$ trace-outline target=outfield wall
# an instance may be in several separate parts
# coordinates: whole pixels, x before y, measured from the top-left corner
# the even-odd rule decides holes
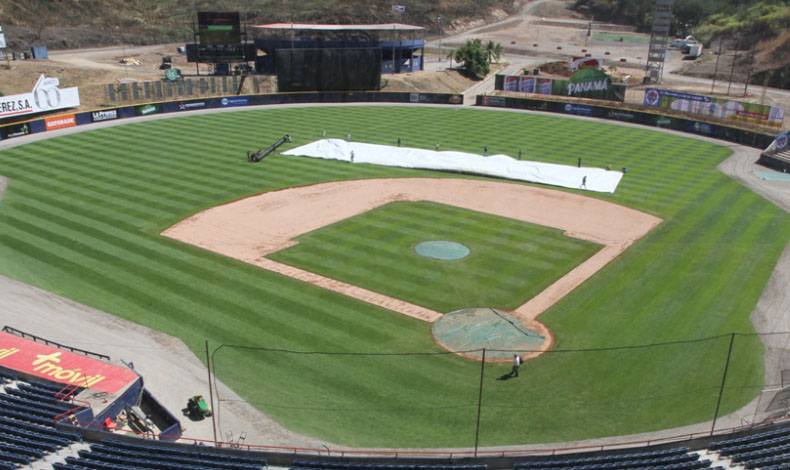
[[[282,104],[335,103],[400,103],[460,105],[464,101],[461,94],[452,94],[408,92],[303,92],[217,97],[157,102],[109,108],[93,111],[51,116],[0,126],[0,140],[97,122],[157,114],[206,109]],[[531,110],[600,118],[674,130],[723,140],[762,149],[773,143],[775,136],[728,126],[656,113],[630,110],[612,106],[591,105],[555,100],[478,95],[475,104],[481,106]]]
[[[173,113],[196,110],[281,104],[332,103],[403,103],[460,105],[463,101],[462,95],[454,94],[406,92],[312,92],[230,96],[156,102],[109,108],[92,111],[51,116],[10,124],[0,125],[0,140],[31,134],[105,121],[165,113]]]
[[[536,98],[522,98],[499,96],[477,95],[476,100],[476,105],[481,106],[530,110],[599,118],[669,129],[723,140],[761,149],[767,148],[776,136],[703,121],[683,118],[656,113],[637,111],[611,106],[581,104],[575,101],[571,102],[559,100],[547,100]]]

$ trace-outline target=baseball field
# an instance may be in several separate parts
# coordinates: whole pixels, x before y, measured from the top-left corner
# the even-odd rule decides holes
[[[394,106],[340,106],[261,109],[147,121],[53,138],[0,152],[0,173],[11,181],[0,203],[0,273],[180,338],[201,358],[206,340],[214,347],[214,373],[250,403],[288,428],[345,446],[376,447],[468,447],[474,445],[480,404],[479,445],[486,446],[565,441],[664,429],[713,419],[729,354],[729,365],[719,415],[744,407],[763,387],[763,347],[748,318],[790,236],[788,215],[715,169],[732,152],[728,148],[690,138],[578,119],[474,109]],[[510,364],[486,363],[481,379],[481,363],[450,353],[432,341],[431,324],[159,235],[164,230],[200,211],[260,193],[326,182],[380,178],[474,178],[470,176],[274,155],[255,165],[246,162],[246,152],[267,146],[287,132],[294,138],[286,149],[316,140],[325,135],[393,146],[400,136],[404,146],[480,153],[522,155],[524,159],[571,165],[629,168],[615,194],[562,190],[626,206],[661,218],[664,222],[539,317],[554,335],[553,350],[523,365],[518,379],[503,380]],[[557,230],[435,203],[396,202],[304,235],[295,246],[273,254],[271,258],[442,312],[469,307],[512,308],[594,253],[596,244],[567,237]],[[470,248],[470,257],[455,261],[427,260],[414,253],[414,244],[437,239],[456,241]]]

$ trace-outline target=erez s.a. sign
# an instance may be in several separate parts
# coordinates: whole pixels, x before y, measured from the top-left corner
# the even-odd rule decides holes
[[[58,78],[47,78],[42,74],[37,81],[31,93],[0,97],[0,119],[12,116],[31,114],[61,109],[76,107],[80,105],[79,95],[77,86],[63,89],[58,88],[59,82]]]

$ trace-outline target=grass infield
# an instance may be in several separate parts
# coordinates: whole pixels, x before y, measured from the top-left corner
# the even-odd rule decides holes
[[[515,309],[600,249],[600,245],[564,236],[560,230],[432,202],[424,201],[415,203],[396,202],[297,237],[299,244],[268,256],[274,260],[359,286],[441,312],[448,312],[471,307],[491,307]],[[452,261],[432,259],[418,255],[413,249],[418,243],[431,240],[449,240],[464,244],[472,251],[468,257]]]
[[[245,196],[292,186],[348,179],[425,176],[463,176],[274,155],[255,165],[246,163],[246,150],[262,148],[288,132],[300,146],[323,135],[392,145],[400,135],[404,145],[431,149],[438,140],[443,150],[518,154],[533,160],[574,165],[580,155],[586,166],[630,168],[615,194],[586,194],[655,214],[665,222],[540,317],[557,336],[554,351],[524,365],[517,380],[497,381],[510,367],[490,364],[485,369],[479,440],[481,446],[562,441],[654,430],[712,419],[730,339],[728,332],[753,333],[749,317],[790,235],[790,219],[787,214],[717,171],[714,167],[731,153],[727,148],[688,138],[578,119],[463,108],[346,106],[338,107],[247,110],[144,122],[60,137],[0,152],[0,173],[12,179],[0,204],[0,273],[179,337],[201,357],[204,342],[301,351],[324,351],[343,354],[303,354],[224,347],[215,354],[215,373],[248,401],[289,428],[347,446],[462,447],[474,445],[480,363],[446,354],[430,340],[431,325],[159,236],[161,230],[198,211]],[[720,410],[723,415],[744,405],[763,387],[763,351],[758,337],[737,336]],[[510,282],[507,273],[492,284]],[[654,343],[652,347],[617,348]]]

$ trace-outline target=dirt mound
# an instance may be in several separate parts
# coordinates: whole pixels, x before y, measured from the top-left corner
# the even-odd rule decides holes
[[[382,91],[400,92],[407,91],[416,91],[442,93],[460,93],[469,88],[473,85],[479,82],[466,77],[456,70],[442,70],[438,71],[423,71],[410,73],[391,75],[382,78]]]

